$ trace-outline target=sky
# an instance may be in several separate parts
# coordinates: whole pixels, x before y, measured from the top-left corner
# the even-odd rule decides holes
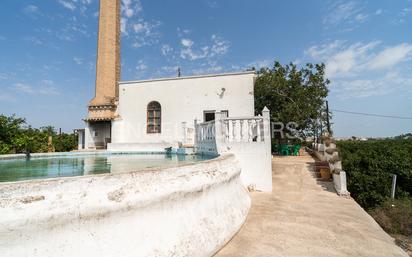
[[[412,117],[412,0],[335,1],[321,0],[302,1],[298,0],[283,1],[271,0],[122,0],[122,31],[121,46],[122,80],[134,80],[176,76],[177,67],[181,67],[182,75],[220,73],[246,70],[251,67],[271,67],[276,59],[284,64],[292,62],[298,65],[322,62],[326,64],[326,75],[331,81],[328,99],[331,109],[393,116]],[[98,15],[98,0],[0,0],[0,113],[25,117],[28,123],[36,127],[50,125],[68,131],[85,126],[82,120],[87,115],[87,104],[94,94]],[[349,114],[335,111],[332,118],[334,134],[339,137],[354,136],[393,136],[412,131],[412,119],[395,119]]]

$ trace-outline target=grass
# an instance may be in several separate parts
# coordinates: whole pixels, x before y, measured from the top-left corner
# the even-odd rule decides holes
[[[376,220],[383,229],[394,237],[397,244],[400,246],[412,256],[412,197],[405,197],[405,198],[394,200],[389,199],[379,206],[370,211],[371,216]]]

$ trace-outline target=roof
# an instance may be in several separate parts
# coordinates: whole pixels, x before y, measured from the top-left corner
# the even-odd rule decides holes
[[[256,72],[254,71],[245,71],[243,72],[224,73],[218,74],[196,75],[192,76],[173,77],[171,78],[162,78],[146,80],[126,81],[120,81],[119,84],[121,85],[130,84],[141,83],[154,82],[163,81],[182,80],[189,79],[206,78],[215,77],[232,76],[243,75],[252,74],[256,74]]]

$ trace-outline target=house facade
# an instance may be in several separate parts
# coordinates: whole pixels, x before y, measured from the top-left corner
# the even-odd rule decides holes
[[[183,145],[191,146],[194,142],[194,121],[203,122],[214,120],[215,111],[220,111],[227,117],[245,117],[254,115],[254,100],[253,91],[255,76],[255,72],[241,72],[237,73],[170,78],[138,81],[119,82],[119,89],[117,107],[113,120],[87,123],[83,145],[87,149],[98,149],[107,148],[114,150],[143,151],[147,150],[158,151],[168,147],[178,148]]]

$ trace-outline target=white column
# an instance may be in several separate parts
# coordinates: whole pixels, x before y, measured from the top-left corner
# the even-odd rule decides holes
[[[215,114],[215,133],[216,149],[218,154],[220,154],[223,141],[223,137],[222,124],[223,113],[219,111],[216,111]]]
[[[198,139],[199,135],[198,122],[196,118],[194,121],[194,129],[195,133],[194,138],[194,149],[196,153],[198,150]]]
[[[80,130],[77,132],[78,136],[78,150],[83,150],[83,143],[82,145],[84,133],[86,131]]]
[[[183,145],[187,144],[187,124],[186,122],[182,122],[182,143]]]
[[[271,135],[270,116],[270,112],[266,105],[262,111],[263,121],[263,131],[264,141],[266,146],[269,150],[270,153],[271,149]]]

